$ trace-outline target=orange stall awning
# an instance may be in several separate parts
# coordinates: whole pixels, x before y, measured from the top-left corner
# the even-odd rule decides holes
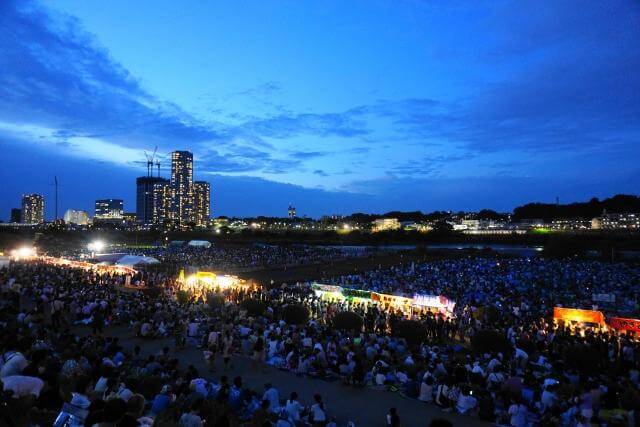
[[[584,323],[594,323],[604,327],[605,321],[604,314],[600,311],[570,308],[558,307],[554,307],[554,320],[573,321]]]

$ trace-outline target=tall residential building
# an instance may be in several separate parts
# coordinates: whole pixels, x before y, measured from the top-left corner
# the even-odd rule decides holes
[[[208,182],[200,181],[196,181],[194,184],[194,209],[195,223],[197,227],[208,227],[210,222],[211,214],[211,209],[210,204],[211,200],[210,195],[210,185]]]
[[[291,220],[292,219],[296,218],[297,213],[295,207],[291,205],[289,205],[288,210],[288,216]]]
[[[172,194],[172,200],[171,213],[175,222],[181,227],[185,227],[195,222],[194,212],[193,207],[194,203],[193,184],[193,156],[191,152],[187,151],[173,151],[171,159],[171,179],[170,183]]]
[[[99,221],[120,222],[123,220],[124,210],[124,204],[122,199],[101,199],[95,201],[95,211],[94,220]]]
[[[161,185],[168,184],[169,181],[163,178],[157,177],[148,176],[144,177],[140,177],[136,179],[136,219],[139,224],[146,225],[154,225],[162,222],[158,216],[158,206],[156,205],[155,190],[156,186]]]
[[[27,194],[22,196],[22,223],[39,224],[44,222],[44,196],[37,194]]]
[[[78,210],[68,209],[65,213],[63,219],[67,223],[78,225],[88,225],[89,221],[89,216],[87,212],[83,210]]]
[[[152,215],[153,223],[157,225],[164,226],[170,225],[172,223],[173,219],[171,208],[172,204],[172,193],[170,184],[168,180],[162,180],[164,181],[155,183],[153,187],[153,208]]]
[[[19,208],[12,208],[11,211],[10,218],[10,222],[13,223],[19,223],[21,222],[22,214],[22,210]]]

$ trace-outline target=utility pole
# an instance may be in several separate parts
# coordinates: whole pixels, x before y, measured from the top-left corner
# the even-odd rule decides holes
[[[57,176],[54,176],[55,197],[55,213],[54,222],[57,221],[58,217],[58,183]]]

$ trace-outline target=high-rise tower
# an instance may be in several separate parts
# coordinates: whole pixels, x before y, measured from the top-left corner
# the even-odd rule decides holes
[[[44,222],[44,196],[37,194],[27,194],[22,196],[22,223],[35,224],[40,224]]]
[[[172,198],[171,211],[171,215],[178,226],[183,227],[187,227],[195,222],[194,211],[193,162],[193,156],[191,152],[187,151],[173,151],[171,158],[171,176],[170,185]]]
[[[211,218],[210,195],[210,183],[203,181],[196,181],[194,184],[194,205],[195,223],[197,227],[208,227]]]

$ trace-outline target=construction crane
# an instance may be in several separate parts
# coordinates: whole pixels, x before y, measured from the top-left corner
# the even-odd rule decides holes
[[[150,156],[145,150],[144,153],[147,160],[147,175],[148,177],[152,177],[154,164],[158,164],[158,174],[159,172],[159,162],[154,162],[158,147],[156,146],[152,154]]]

